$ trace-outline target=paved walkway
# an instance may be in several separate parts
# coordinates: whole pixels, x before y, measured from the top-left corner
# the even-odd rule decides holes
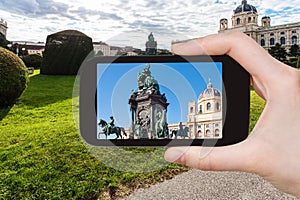
[[[170,199],[174,200],[195,199],[215,200],[222,199],[234,199],[249,200],[258,199],[262,200],[287,199],[296,200],[297,198],[283,193],[279,191],[270,184],[260,177],[255,175],[237,172],[205,172],[197,170],[191,170],[185,173],[184,173],[162,183],[157,184],[145,189],[139,189],[125,199],[128,200],[140,200],[157,199],[161,200],[164,199],[168,200]]]

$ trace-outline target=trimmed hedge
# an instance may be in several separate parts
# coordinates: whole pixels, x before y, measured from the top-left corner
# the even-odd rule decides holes
[[[11,106],[12,106],[21,95],[27,86],[28,82],[29,82],[27,70],[25,65],[21,59],[13,53],[1,47],[0,48],[0,108]]]
[[[48,36],[46,45],[43,57],[43,60],[41,68],[41,74],[52,75],[76,75],[82,63],[88,54],[93,50],[93,46],[92,39],[84,34],[78,31],[74,30],[68,30],[60,32]]]
[[[8,43],[9,43],[6,39],[4,35],[1,33],[0,34],[0,47],[7,48]]]
[[[40,69],[42,63],[42,59],[43,59],[41,55],[37,54],[31,54],[33,55],[29,55],[22,57],[22,59],[25,64],[27,68],[32,67],[34,67],[36,69]]]

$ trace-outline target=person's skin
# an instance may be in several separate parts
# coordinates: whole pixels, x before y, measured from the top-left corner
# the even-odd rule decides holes
[[[219,171],[241,171],[258,174],[270,182],[279,189],[287,193],[300,197],[300,71],[292,68],[278,61],[272,57],[252,39],[246,35],[240,32],[232,32],[234,33],[212,35],[187,42],[173,45],[172,49],[175,54],[182,55],[199,55],[203,54],[212,55],[229,55],[242,65],[251,75],[252,83],[257,94],[267,101],[265,108],[250,136],[243,142],[231,146],[219,147],[214,147],[208,155],[204,156],[200,156],[200,152],[204,150],[204,147],[173,147],[168,149],[165,154],[165,159],[170,162],[174,162],[202,170]]]

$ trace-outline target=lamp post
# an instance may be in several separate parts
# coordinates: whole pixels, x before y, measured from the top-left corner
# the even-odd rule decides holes
[[[17,44],[16,49],[16,55],[19,56],[19,48]]]
[[[26,48],[24,46],[22,49],[22,56],[24,56]]]
[[[10,43],[6,46],[8,47],[10,51],[14,52],[14,47],[16,47],[16,51],[15,49],[16,52],[15,52],[18,57],[19,53],[19,50],[18,43],[12,43],[14,42]]]

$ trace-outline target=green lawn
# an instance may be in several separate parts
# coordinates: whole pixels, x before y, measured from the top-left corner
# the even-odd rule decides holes
[[[134,188],[147,186],[155,182],[170,178],[175,174],[188,169],[177,165],[166,165],[163,160],[163,149],[127,149],[123,152],[135,152],[138,156],[134,159],[127,155],[111,149],[89,149],[83,143],[75,127],[72,112],[72,92],[75,76],[48,76],[36,74],[30,77],[29,86],[16,105],[8,113],[8,109],[0,112],[0,199],[92,199],[96,197],[108,198],[112,196],[121,196],[129,192]],[[92,155],[91,150],[101,159],[121,158],[117,161],[124,164],[124,169],[144,168],[146,169],[159,165],[164,166],[162,169],[152,172],[138,174],[116,170],[105,165]],[[251,129],[263,108],[264,102],[252,92],[251,117]],[[143,164],[144,152],[152,152],[153,160]],[[140,160],[142,164],[138,164]]]
[[[3,119],[0,123],[0,199],[76,199],[85,198],[87,199],[101,195],[108,191],[108,196],[118,192],[118,187],[126,188],[120,192],[129,191],[138,185],[145,186],[157,181],[172,177],[175,174],[188,169],[175,165],[169,165],[155,172],[138,174],[122,172],[106,166],[96,159],[89,151],[83,143],[75,127],[72,112],[72,92],[75,76],[54,76],[36,75],[31,77],[29,86],[18,102]],[[110,154],[115,153],[109,149],[96,149],[97,156],[109,158],[118,156]],[[163,150],[158,150],[156,155],[155,162],[147,164],[149,166],[158,164],[163,161]],[[141,152],[148,151],[156,151],[155,149],[147,150],[140,149]],[[8,110],[1,112],[2,117],[6,114]],[[127,149],[127,151],[136,151],[138,150]],[[142,152],[139,158],[143,158]],[[127,158],[120,155],[123,159]]]
[[[253,129],[259,117],[262,112],[265,105],[265,101],[261,98],[252,90],[251,92],[251,96],[250,113],[250,132]]]

